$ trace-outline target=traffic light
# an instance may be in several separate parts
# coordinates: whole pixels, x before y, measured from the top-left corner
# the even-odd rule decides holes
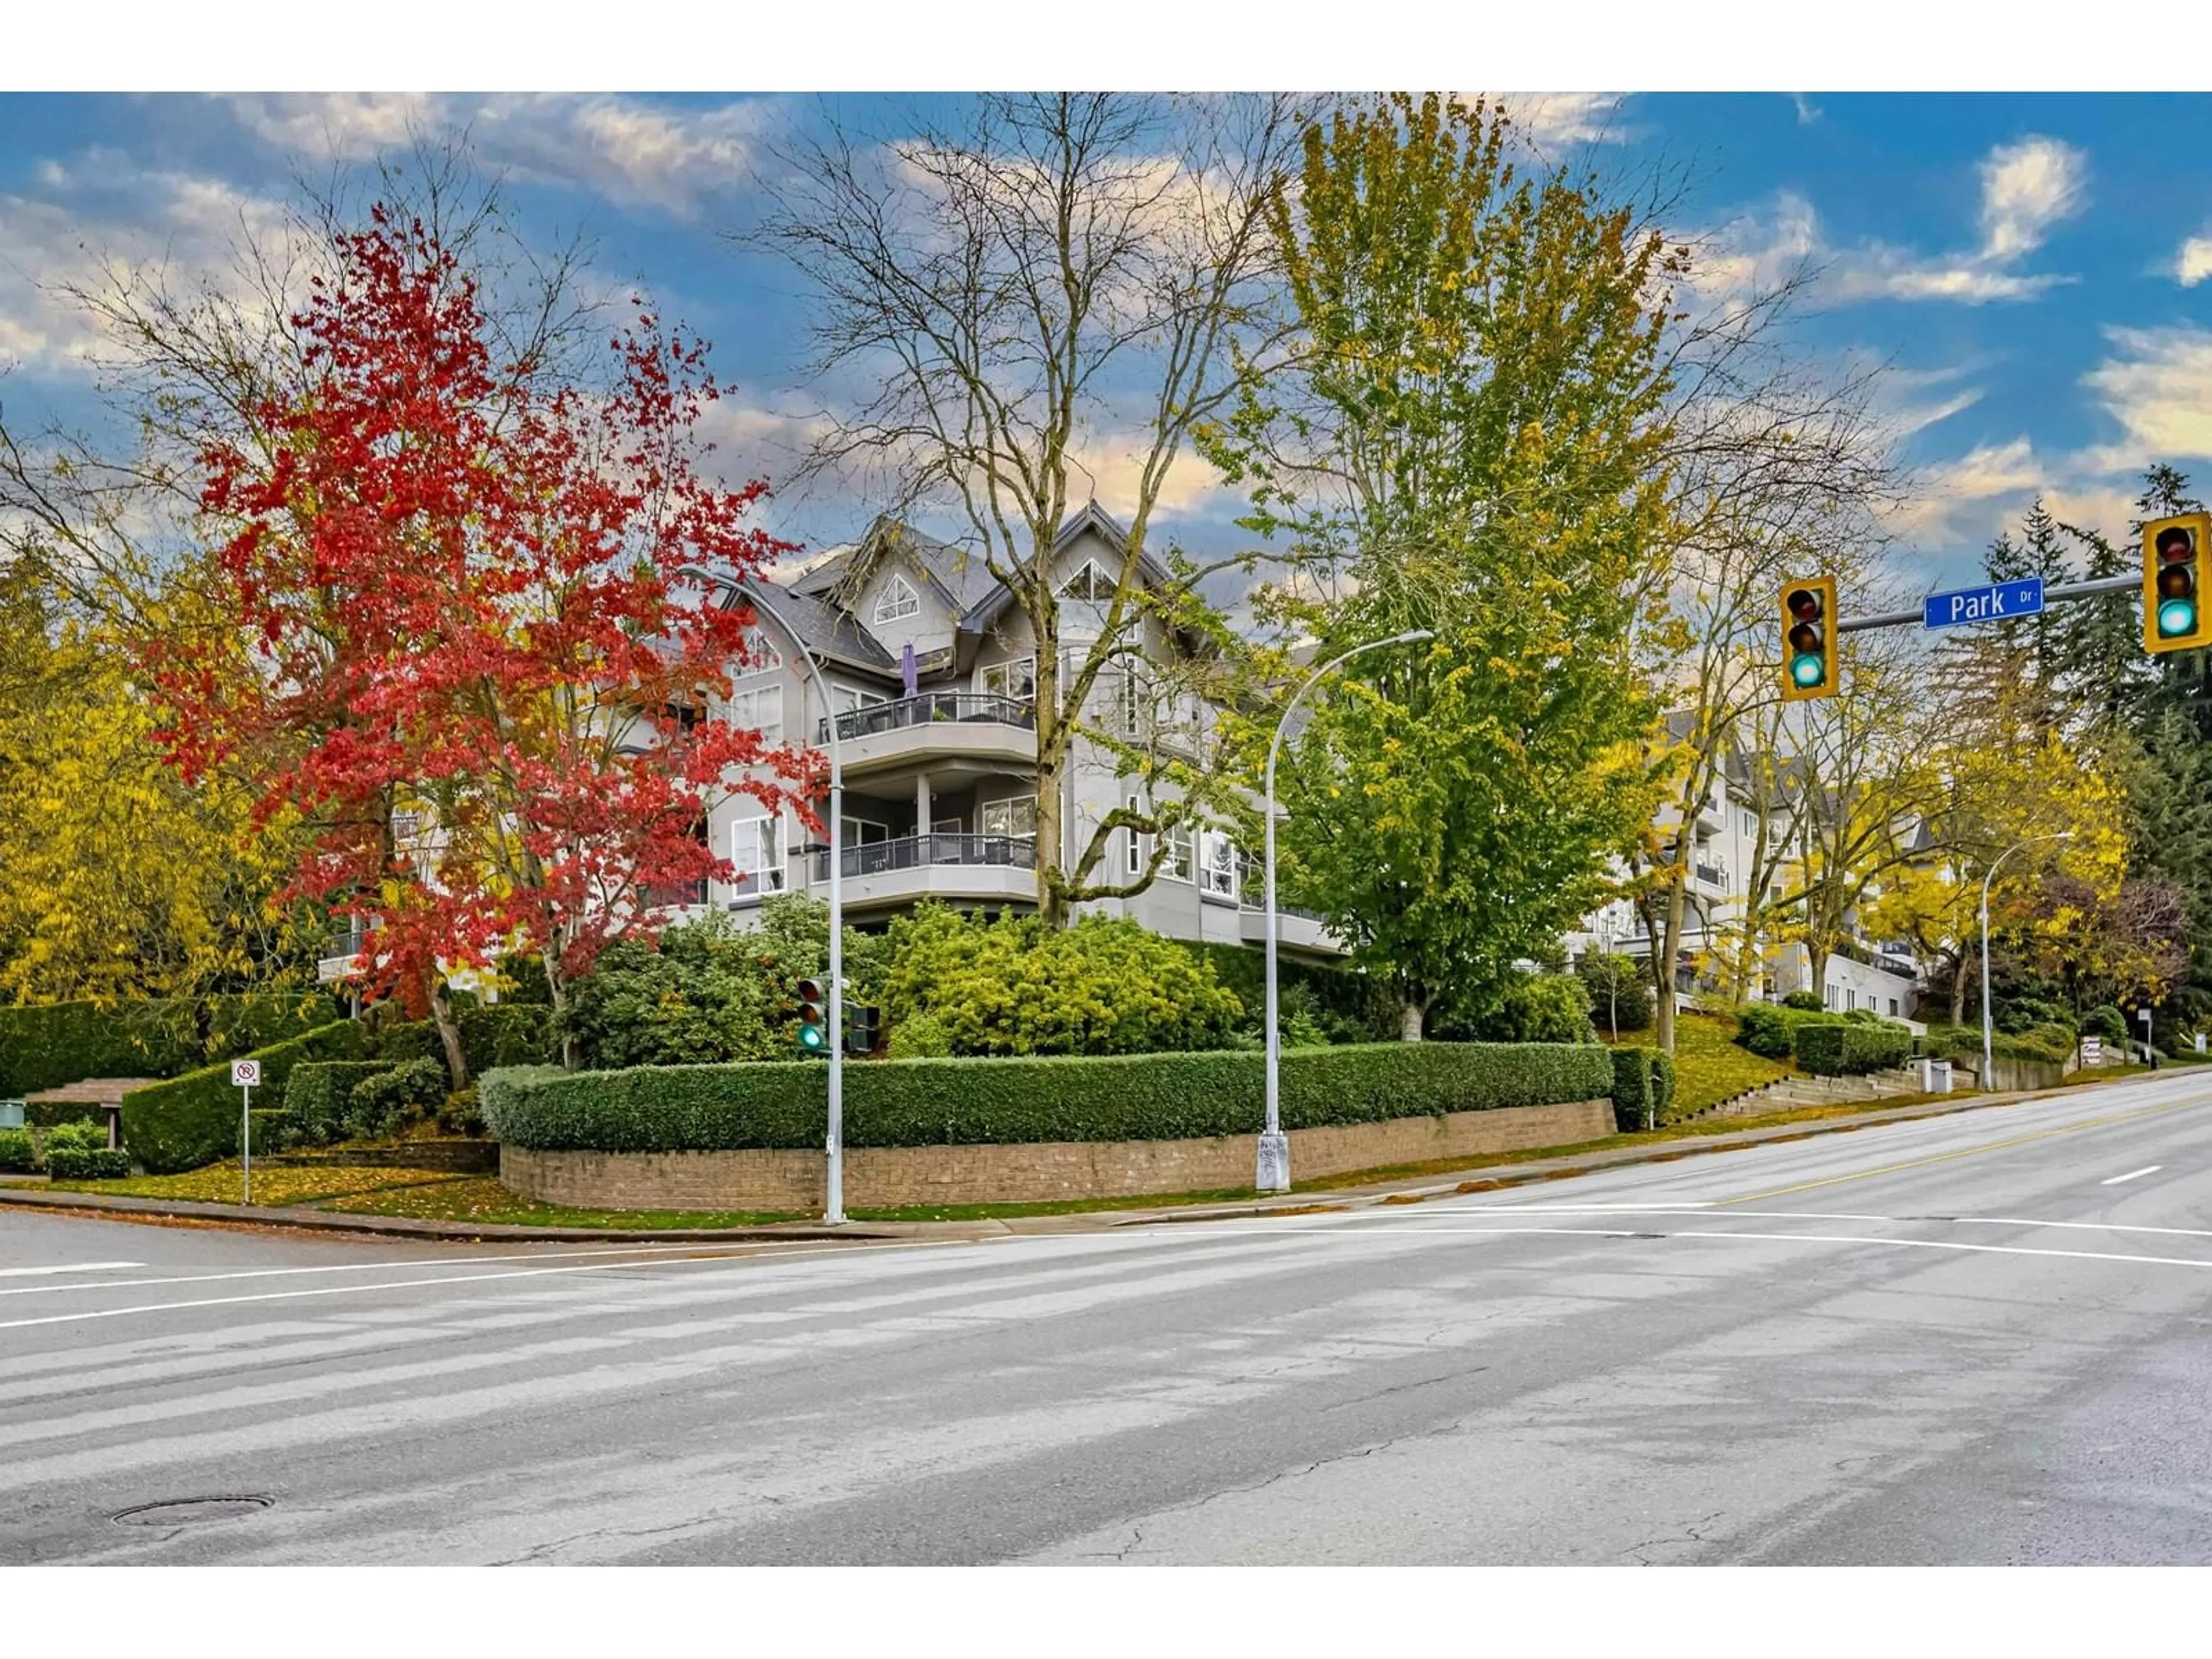
[[[878,1044],[880,1030],[880,1012],[873,1006],[856,1006],[848,1012],[847,1052],[856,1056],[866,1056],[872,1054]]]
[[[1838,689],[1837,659],[1834,623],[1836,586],[1833,577],[1821,576],[1789,582],[1781,595],[1784,648],[1782,654],[1782,688],[1784,701],[1798,701],[1836,696]]]
[[[2154,654],[2212,645],[2212,611],[2206,605],[2207,543],[2212,541],[2212,518],[2202,513],[2154,520],[2145,526],[2143,549],[2143,632],[2146,651]]]
[[[799,1048],[807,1054],[827,1053],[829,1045],[828,1019],[823,987],[817,980],[801,980],[797,988],[800,1003],[798,1042]]]

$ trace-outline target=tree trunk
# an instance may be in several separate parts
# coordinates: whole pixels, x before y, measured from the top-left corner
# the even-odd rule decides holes
[[[1036,636],[1035,683],[1036,739],[1035,874],[1037,909],[1048,927],[1057,929],[1065,926],[1066,906],[1060,883],[1065,838],[1062,782],[1069,756],[1060,732],[1060,685],[1057,629],[1042,626],[1032,613],[1032,627]],[[1040,559],[1049,560],[1049,539],[1040,537]],[[1037,568],[1048,572],[1048,562]]]
[[[1959,953],[1954,974],[1950,1003],[1950,1024],[1955,1027],[1964,1023],[1966,975],[1969,957],[1962,951]]]
[[[430,973],[429,998],[431,1009],[444,1050],[453,1091],[459,1091],[469,1085],[470,1075],[448,988],[442,975],[434,969]]]
[[[1670,1054],[1674,1051],[1676,1018],[1674,966],[1679,955],[1686,907],[1686,889],[1679,869],[1674,872],[1674,884],[1668,894],[1664,926],[1657,947],[1652,953],[1651,971],[1655,992],[1655,1041],[1657,1047]]]
[[[1401,1042],[1416,1042],[1423,1041],[1426,1003],[1407,998],[1401,1006]]]
[[[1808,968],[1808,988],[1814,994],[1821,997],[1824,1007],[1826,1002],[1825,982],[1825,968],[1829,951],[1809,938],[1805,943]]]

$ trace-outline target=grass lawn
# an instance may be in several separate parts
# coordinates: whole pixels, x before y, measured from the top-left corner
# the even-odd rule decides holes
[[[1723,1015],[1686,1012],[1677,1017],[1675,1036],[1676,1093],[1669,1115],[1677,1117],[1692,1114],[1796,1072],[1794,1062],[1769,1060],[1735,1045],[1736,1021]],[[1617,1046],[1647,1046],[1651,1032],[1624,1033]]]
[[[283,1206],[312,1203],[360,1194],[450,1183],[456,1179],[450,1170],[368,1167],[297,1167],[258,1164],[253,1172],[252,1192],[254,1205]],[[241,1202],[242,1172],[239,1161],[232,1159],[185,1173],[112,1179],[49,1182],[49,1190],[229,1204]]]
[[[619,1212],[569,1208],[538,1203],[507,1189],[495,1180],[486,1176],[453,1176],[449,1174],[433,1184],[401,1184],[343,1198],[316,1206],[331,1212],[446,1221],[520,1224],[536,1226],[675,1231],[746,1226],[817,1218],[796,1212]]]

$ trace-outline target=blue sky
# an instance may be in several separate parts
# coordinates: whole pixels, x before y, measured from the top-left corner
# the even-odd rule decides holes
[[[1871,357],[1895,365],[1884,398],[1918,474],[1919,493],[1898,523],[1923,586],[1939,586],[1970,571],[1986,542],[2041,491],[2063,516],[2124,532],[2135,471],[2155,458],[2212,480],[2212,99],[2167,95],[1505,94],[1541,145],[1631,168],[1664,160],[1689,170],[1679,222],[1709,238],[1722,275],[1775,272],[1804,258],[1826,267],[1802,328],[1806,345],[1839,362]],[[748,213],[748,167],[774,136],[811,119],[817,100],[799,95],[501,94],[475,96],[0,95],[0,362],[8,419],[96,421],[87,362],[95,337],[41,286],[83,271],[91,250],[136,263],[165,258],[178,273],[219,266],[240,224],[270,222],[295,173],[365,160],[419,130],[470,127],[481,162],[504,173],[529,234],[588,234],[596,280],[640,286],[715,343],[717,368],[731,389],[721,437],[744,470],[787,471],[796,412],[806,408],[799,311],[781,273],[735,251],[720,233]],[[1222,547],[1236,507],[1187,457],[1172,487],[1168,528],[1195,546]],[[848,539],[864,526],[866,505],[828,493],[778,501],[775,526],[819,546]],[[888,129],[914,101],[848,95],[839,105]],[[1111,465],[1101,465],[1103,504],[1117,507]]]

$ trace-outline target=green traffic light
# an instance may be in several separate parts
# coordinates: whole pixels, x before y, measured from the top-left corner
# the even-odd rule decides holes
[[[2167,601],[2160,606],[2157,612],[2157,627],[2160,638],[2184,637],[2196,630],[2197,611],[2193,599],[2177,599]]]
[[[1790,674],[1793,684],[1801,688],[1811,688],[1821,684],[1825,678],[1825,664],[1819,655],[1807,654],[1796,658],[1791,664]]]
[[[826,1036],[820,1028],[809,1024],[803,1024],[800,1029],[799,1037],[799,1045],[806,1050],[818,1052],[826,1048]]]

